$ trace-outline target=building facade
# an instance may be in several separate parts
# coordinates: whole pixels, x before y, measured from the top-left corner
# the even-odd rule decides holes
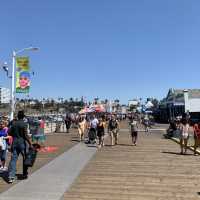
[[[10,95],[10,89],[4,87],[0,87],[0,104],[9,104],[10,102],[10,101],[11,95],[10,97],[11,93]]]
[[[128,105],[129,107],[133,106],[137,107],[139,104],[140,103],[139,100],[135,99],[131,100],[128,101]]]
[[[186,112],[189,112],[191,116],[194,120],[200,120],[200,89],[186,89],[188,90],[180,89],[170,89],[166,97],[161,102],[159,106],[158,115],[159,119],[162,121],[168,121],[177,117],[185,115]]]

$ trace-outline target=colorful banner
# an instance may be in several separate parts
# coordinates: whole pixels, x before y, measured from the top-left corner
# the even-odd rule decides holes
[[[16,60],[16,93],[29,93],[30,83],[30,73],[29,62],[29,58],[27,57],[17,57]]]

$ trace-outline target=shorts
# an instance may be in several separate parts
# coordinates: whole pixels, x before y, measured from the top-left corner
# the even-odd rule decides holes
[[[133,131],[132,133],[131,131],[131,136],[133,137],[137,137],[138,133],[137,131]]]
[[[188,139],[189,138],[189,134],[187,133],[182,133],[181,138],[182,139]]]
[[[102,131],[98,132],[97,131],[97,135],[100,139],[100,137],[104,136],[104,132]]]
[[[114,136],[114,137],[118,135],[118,130],[117,129],[113,129],[109,131],[111,132],[110,133],[111,137]]]
[[[46,140],[46,136],[44,135],[32,135],[32,142],[44,142]]]

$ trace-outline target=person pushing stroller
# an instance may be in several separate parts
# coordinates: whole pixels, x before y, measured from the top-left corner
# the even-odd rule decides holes
[[[88,134],[88,144],[94,144],[96,143],[97,133],[97,126],[99,123],[98,118],[97,120],[96,116],[93,116],[90,122]]]

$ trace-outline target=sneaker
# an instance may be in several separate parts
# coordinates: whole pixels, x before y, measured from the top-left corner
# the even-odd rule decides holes
[[[15,181],[15,178],[11,177],[8,178],[8,183],[11,184]]]
[[[6,167],[1,166],[0,169],[0,173],[2,173],[8,170],[8,168]]]
[[[7,171],[8,169],[5,165],[2,169],[2,171]]]

